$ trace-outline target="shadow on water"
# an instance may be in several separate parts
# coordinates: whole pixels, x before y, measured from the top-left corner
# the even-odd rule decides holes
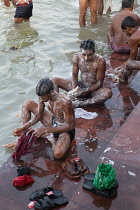
[[[26,23],[11,25],[7,30],[6,39],[6,43],[4,43],[1,47],[1,51],[7,55],[7,59],[13,64],[17,64],[21,63],[28,62],[32,59],[34,59],[34,57],[30,52],[30,46],[34,44],[37,40],[38,42],[38,33],[34,28],[30,26],[30,22],[24,22]],[[27,51],[28,53],[28,58],[27,55]],[[24,48],[24,52],[23,50]]]
[[[37,30],[36,30],[31,26],[30,22],[25,22],[21,24],[15,24],[10,27],[12,28],[8,28],[8,33],[6,35],[6,45],[10,48],[14,46],[18,48],[18,49],[21,48],[21,49],[26,48],[34,44],[38,39],[38,34]]]

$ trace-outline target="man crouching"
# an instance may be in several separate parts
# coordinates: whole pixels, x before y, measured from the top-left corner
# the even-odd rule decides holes
[[[71,100],[62,94],[55,92],[54,89],[53,82],[48,78],[44,78],[42,79],[41,79],[36,87],[36,94],[38,95],[39,101],[38,103],[34,102],[36,101],[26,100],[22,108],[21,123],[21,127],[15,129],[13,133],[15,136],[19,136],[26,130],[40,121],[44,126],[40,128],[34,129],[34,130],[33,134],[38,137],[42,138],[46,138],[51,142],[54,158],[55,158],[59,159],[64,157],[66,153],[69,148],[70,143],[74,138],[75,134],[75,130],[74,128],[75,124],[74,111],[73,109]],[[12,147],[12,143],[2,146],[7,147]],[[13,142],[14,146],[18,143]],[[32,112],[34,114],[32,118],[31,117]]]

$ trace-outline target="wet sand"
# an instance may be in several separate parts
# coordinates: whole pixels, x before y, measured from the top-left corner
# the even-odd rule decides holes
[[[29,202],[29,197],[30,193],[40,188],[49,186],[63,191],[63,194],[68,198],[69,202],[67,205],[53,209],[78,210],[95,209],[130,210],[138,210],[140,205],[139,194],[140,189],[139,184],[140,166],[139,168],[140,152],[139,140],[140,132],[140,122],[139,118],[140,112],[140,88],[139,84],[140,78],[140,72],[134,71],[129,79],[128,83],[123,83],[119,85],[113,84],[109,74],[106,75],[106,79],[104,85],[107,87],[111,86],[114,96],[103,105],[101,105],[90,107],[86,107],[85,110],[91,112],[97,112],[99,116],[95,119],[86,120],[81,118],[76,118],[76,135],[65,158],[61,160],[55,160],[53,157],[50,144],[41,140],[37,142],[33,147],[37,149],[34,152],[22,157],[17,161],[13,161],[12,156],[1,166],[0,173],[0,199],[1,209],[16,210],[26,210]],[[87,191],[82,188],[83,177],[74,180],[69,178],[61,166],[64,161],[76,157],[82,158],[83,160],[89,168],[91,172],[95,172],[97,165],[103,162],[108,163],[112,163],[116,171],[119,184],[117,198],[109,199],[96,195]],[[32,184],[21,187],[14,187],[12,184],[13,179],[17,176],[16,166],[30,166],[31,171],[30,175],[34,178],[35,182]],[[128,56],[126,55],[119,55],[114,52],[108,60],[107,58],[107,69],[109,69],[117,67],[127,60]]]

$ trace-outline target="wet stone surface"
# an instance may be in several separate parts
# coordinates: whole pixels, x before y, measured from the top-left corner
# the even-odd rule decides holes
[[[138,116],[140,115],[140,106],[139,102],[140,96],[140,88],[139,84],[140,78],[140,74],[138,71],[133,73],[129,79],[128,83],[116,84],[112,83],[111,76],[107,73],[104,85],[112,88],[113,94],[112,98],[107,101],[103,105],[99,105],[85,108],[86,111],[91,112],[95,112],[98,114],[98,118],[88,120],[81,118],[76,118],[76,134],[75,138],[71,143],[70,148],[66,156],[61,160],[54,160],[50,144],[42,140],[37,141],[34,146],[35,150],[34,152],[22,157],[17,161],[13,161],[11,156],[0,168],[0,201],[1,209],[16,210],[26,210],[29,202],[29,195],[37,189],[49,186],[63,191],[63,193],[68,199],[69,203],[66,205],[55,209],[75,210],[98,209],[106,209],[119,210],[123,209],[132,210],[138,210],[140,205],[139,195],[140,191],[139,181],[140,169],[139,165],[140,155],[139,141],[140,131],[140,120]],[[108,163],[112,163],[116,171],[119,183],[118,194],[114,199],[108,199],[94,194],[83,189],[82,186],[84,179],[83,177],[76,179],[70,179],[62,168],[62,164],[63,162],[76,157],[82,158],[85,163],[89,168],[91,172],[95,172],[97,165],[103,162]],[[30,174],[35,181],[34,183],[23,187],[14,187],[12,184],[13,180],[17,175],[17,166],[30,166],[31,172]],[[118,55],[113,53],[107,61],[107,69],[116,68],[129,58],[127,55]]]

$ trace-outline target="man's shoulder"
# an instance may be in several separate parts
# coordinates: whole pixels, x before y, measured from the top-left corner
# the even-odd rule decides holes
[[[81,52],[78,52],[74,54],[73,57],[73,62],[76,63],[77,63],[81,56]]]
[[[79,57],[82,53],[81,52],[77,52],[72,56],[75,57]]]
[[[71,103],[70,97],[69,99],[65,94],[61,93],[58,93],[59,96],[58,101],[61,101],[62,105],[63,104]]]
[[[115,19],[115,20],[119,17],[120,17],[121,14],[123,14],[123,11],[121,11],[117,13],[113,16],[112,21]]]
[[[60,96],[58,102],[58,104],[60,108],[59,109],[65,112],[65,111],[68,112],[68,111],[73,109],[73,105],[71,99],[65,95],[63,94],[58,95]]]
[[[101,60],[105,60],[102,55],[98,54],[95,54],[96,58],[96,59]]]
[[[119,18],[119,19],[122,18],[129,16],[139,16],[137,14],[132,11],[128,10],[123,10],[119,12],[113,16],[112,21],[113,21]]]

